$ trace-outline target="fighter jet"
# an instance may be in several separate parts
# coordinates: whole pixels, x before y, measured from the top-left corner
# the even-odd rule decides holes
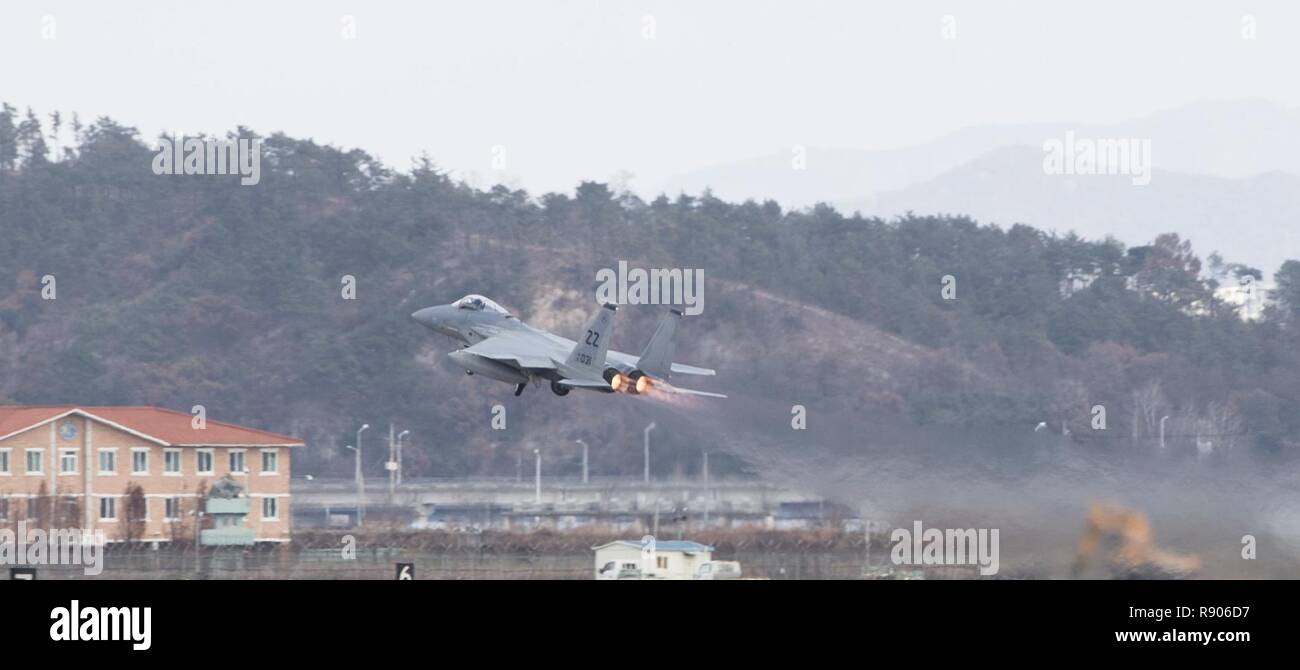
[[[472,293],[450,304],[422,308],[411,315],[413,320],[460,343],[463,347],[448,354],[454,363],[468,373],[514,384],[516,397],[530,384],[549,380],[551,390],[558,396],[566,396],[572,389],[639,395],[661,392],[725,398],[722,394],[679,388],[666,382],[672,374],[714,376],[715,370],[671,362],[675,349],[674,336],[683,312],[672,308],[661,319],[654,333],[639,357],[607,349],[617,306],[604,304],[590,320],[578,342],[529,326],[486,297]]]

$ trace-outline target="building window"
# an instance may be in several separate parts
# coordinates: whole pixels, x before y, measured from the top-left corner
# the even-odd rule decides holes
[[[99,474],[104,475],[111,475],[116,474],[116,451],[106,449],[98,451],[98,466]]]
[[[668,556],[656,556],[656,568],[661,569],[668,569]]]
[[[101,497],[99,515],[101,520],[116,520],[116,499],[109,497]]]
[[[164,451],[164,474],[180,474],[181,470],[181,451],[177,449],[169,449]]]
[[[197,472],[200,474],[213,474],[213,452],[209,449],[196,451],[197,459]]]
[[[11,473],[10,458],[11,449],[0,449],[0,474],[7,475]]]
[[[246,471],[245,464],[245,454],[243,450],[233,450],[229,452],[229,457],[230,471],[233,473],[242,473]]]
[[[261,470],[262,474],[276,474],[278,471],[278,450],[263,450],[261,453]]]
[[[60,453],[60,474],[75,474],[77,471],[77,452],[74,450],[65,450]]]
[[[178,497],[168,497],[164,499],[164,519],[171,521],[177,520],[180,516],[180,505],[181,499]]]
[[[268,520],[278,519],[278,499],[273,497],[266,497],[262,499],[262,518]]]
[[[28,449],[26,452],[26,472],[29,474],[40,474],[43,470],[43,452],[38,449]]]
[[[146,449],[133,449],[132,454],[132,474],[148,474],[148,469],[149,451]]]
[[[9,521],[9,498],[0,498],[0,521]]]

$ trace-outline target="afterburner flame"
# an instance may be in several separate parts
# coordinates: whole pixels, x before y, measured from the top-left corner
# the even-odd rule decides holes
[[[651,379],[647,376],[642,375],[636,380],[635,389],[637,393],[646,393],[652,385]]]
[[[610,387],[616,392],[622,391],[627,385],[628,380],[623,374],[617,374],[610,378]]]

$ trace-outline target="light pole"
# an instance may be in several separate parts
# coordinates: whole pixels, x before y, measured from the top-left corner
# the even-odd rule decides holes
[[[535,448],[533,452],[535,455],[535,503],[539,505],[541,504],[541,463],[540,450]]]
[[[402,438],[410,434],[410,430],[405,430],[397,435],[397,455],[396,482],[399,487],[402,482],[402,455],[403,447]]]
[[[360,511],[362,504],[362,488],[360,480],[360,451],[355,447],[351,445],[346,445],[346,449],[354,451],[355,457],[354,482],[356,499],[355,503],[357,512],[357,525],[360,526]]]
[[[1166,445],[1165,442],[1165,423],[1170,417],[1166,415],[1161,418],[1159,425],[1159,445],[1161,449],[1164,449]]]
[[[361,437],[362,433],[370,427],[368,423],[364,423],[357,432],[356,447],[355,446],[356,458],[355,472],[357,491],[357,509],[358,527],[363,526],[365,509],[364,500],[364,482],[361,463],[362,455],[362,444]]]
[[[582,458],[582,483],[587,484],[589,480],[588,473],[588,446],[583,439],[578,439],[574,441],[583,447]]]
[[[241,473],[244,477],[245,481],[245,495],[248,499],[251,507],[253,503],[252,483],[251,470],[246,462]],[[254,536],[256,539],[259,535],[261,514],[263,508],[259,506],[256,511],[258,520],[254,525]],[[250,510],[250,519],[252,515]]]
[[[710,477],[709,468],[709,452],[703,451],[703,479],[705,486],[704,497],[705,495],[703,521],[706,528],[709,520],[709,513],[711,494],[708,486]]]
[[[652,422],[644,429],[643,435],[644,441],[644,482],[650,482],[650,450],[649,437],[650,431],[656,427],[656,423]]]

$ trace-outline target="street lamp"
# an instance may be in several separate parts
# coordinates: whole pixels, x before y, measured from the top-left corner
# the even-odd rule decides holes
[[[405,430],[397,435],[397,455],[396,482],[399,487],[402,482],[402,453],[403,447],[402,438],[410,434],[410,430]]]
[[[360,428],[356,431],[356,453],[356,526],[361,527],[365,522],[365,481],[361,475],[361,433],[364,433],[366,429],[371,425],[367,423],[363,423]]]
[[[355,453],[355,460],[354,479],[356,500],[355,502],[357,514],[357,525],[360,526],[361,520],[361,511],[363,504],[363,489],[361,480],[360,457],[361,451],[352,445],[346,445],[346,449],[351,450]]]
[[[650,482],[650,454],[649,437],[650,431],[656,427],[656,423],[652,422],[644,429],[643,435],[644,441],[644,482]]]
[[[541,504],[541,463],[540,450],[536,448],[532,450],[535,455],[535,503],[539,505]]]
[[[582,445],[583,449],[582,456],[582,484],[588,484],[588,446],[583,439],[577,439],[575,442]]]
[[[251,471],[246,462],[240,472],[244,476],[245,482],[245,495],[249,501],[251,507],[253,503],[253,496],[251,482],[252,482]],[[256,510],[258,520],[254,525],[254,536],[256,539],[259,535],[261,515],[263,508],[259,506]],[[250,518],[253,516],[250,511]]]
[[[1161,418],[1159,425],[1159,445],[1161,449],[1164,449],[1166,445],[1165,440],[1165,423],[1170,417],[1166,415]]]

